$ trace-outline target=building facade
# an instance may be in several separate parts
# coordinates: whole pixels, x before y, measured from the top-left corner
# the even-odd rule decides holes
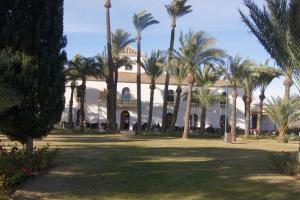
[[[137,104],[136,95],[137,91],[136,80],[136,65],[129,67],[121,67],[119,70],[119,79],[117,87],[117,111],[116,115],[118,128],[121,130],[133,130],[134,125],[137,121]],[[86,122],[93,123],[103,124],[107,123],[106,112],[106,84],[105,80],[88,77],[86,85],[85,114]],[[206,127],[210,126],[216,128],[222,128],[222,122],[224,125],[226,110],[225,108],[226,102],[219,102],[207,109]],[[164,74],[157,79],[154,95],[153,117],[152,124],[161,123],[164,89],[165,76]],[[147,122],[148,118],[150,95],[150,80],[142,69],[141,82],[142,100],[142,124]],[[230,122],[232,99],[231,95],[232,89],[231,87],[226,88],[226,81],[222,80],[218,80],[211,88],[211,92],[221,94],[225,96],[228,91],[228,110],[229,122]],[[244,93],[240,87],[238,90],[237,107],[237,126],[243,130],[245,126],[245,112],[244,103],[242,97]],[[174,107],[174,103],[176,96],[176,82],[171,77],[168,94],[168,105],[167,118],[168,123],[171,123],[172,115]],[[190,121],[191,127],[198,128],[200,127],[200,118],[201,108],[194,102],[191,109],[191,117]],[[186,102],[182,96],[181,99],[176,126],[180,127],[184,127],[184,118],[186,107]],[[80,103],[80,99],[77,95],[77,90],[74,94],[73,115],[73,121],[79,124]],[[67,122],[68,120],[68,110],[71,91],[69,86],[67,85],[65,94],[66,104],[61,120]],[[263,119],[263,130],[274,130],[274,124],[269,121],[265,116]],[[128,47],[124,53],[133,60],[136,60],[136,50],[130,47]],[[255,128],[255,113],[253,113],[252,127]],[[182,85],[183,93],[187,91],[187,84]],[[76,84],[80,85],[80,81]]]

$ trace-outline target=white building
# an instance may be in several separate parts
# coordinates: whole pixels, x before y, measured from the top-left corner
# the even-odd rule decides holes
[[[133,130],[133,126],[137,121],[137,112],[136,95],[137,91],[136,80],[136,72],[137,68],[134,64],[132,67],[121,67],[119,70],[119,79],[117,89],[117,113],[116,113],[118,128],[122,130],[127,129]],[[85,116],[87,122],[103,124],[107,122],[106,113],[106,84],[105,80],[88,77],[86,88]],[[165,76],[164,74],[157,79],[154,97],[153,118],[152,123],[161,123],[164,88]],[[220,128],[220,122],[225,119],[225,102],[221,102],[216,104],[207,110],[206,126],[211,126],[215,128]],[[142,101],[142,124],[147,122],[149,104],[150,96],[149,79],[142,69],[141,81]],[[242,99],[244,92],[240,87],[238,90],[237,107],[237,126],[244,129],[245,125],[244,109],[244,103]],[[171,119],[173,111],[173,106],[176,93],[176,82],[170,77],[168,104],[168,118]],[[200,127],[200,109],[196,104],[192,104],[191,115],[192,116],[191,123],[191,127]],[[184,117],[186,106],[186,101],[182,97],[180,104],[176,126],[183,127],[184,125]],[[226,95],[226,81],[222,80],[218,80],[213,87],[212,86],[210,91],[221,94]],[[80,108],[79,97],[78,99],[76,90],[74,94],[73,115],[73,121],[79,124],[79,112]],[[70,87],[67,86],[65,96],[66,103],[62,118],[62,121],[68,121],[68,111],[70,96]],[[273,130],[274,126],[267,118],[263,118],[263,130]],[[136,50],[130,47],[128,47],[125,52],[131,59],[136,60]],[[229,86],[228,91],[228,113],[231,117],[231,111],[232,99],[231,94],[232,90]],[[187,84],[183,84],[183,92],[185,92],[187,88]]]

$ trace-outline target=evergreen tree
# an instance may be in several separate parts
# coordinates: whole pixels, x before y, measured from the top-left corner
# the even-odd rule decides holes
[[[17,89],[21,98],[20,106],[11,108],[0,116],[0,126],[1,132],[9,137],[22,143],[26,142],[28,150],[32,152],[32,139],[46,136],[52,128],[54,124],[60,121],[61,114],[64,107],[65,77],[63,71],[63,66],[66,60],[65,52],[62,50],[66,44],[66,39],[63,35],[63,0],[21,0],[1,0],[0,7],[0,50],[4,50],[8,54],[7,69],[0,72],[0,84],[7,84]]]

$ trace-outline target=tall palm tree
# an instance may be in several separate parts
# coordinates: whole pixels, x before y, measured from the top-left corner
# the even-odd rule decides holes
[[[247,137],[250,133],[250,125],[251,109],[251,105],[253,98],[253,94],[254,90],[258,87],[258,82],[259,74],[255,71],[255,67],[253,66],[252,66],[249,68],[244,69],[244,74],[242,75],[243,79],[241,81],[242,86],[244,90],[244,94],[243,98],[245,105],[245,136]]]
[[[263,107],[265,96],[265,92],[268,86],[272,81],[274,78],[278,77],[283,73],[279,70],[268,66],[268,59],[265,63],[255,68],[255,71],[258,72],[258,85],[260,92],[259,99],[260,99],[258,115],[257,120],[257,131],[259,135],[261,132],[262,117]]]
[[[229,76],[228,76],[232,90],[232,100],[233,98],[231,117],[231,128],[232,142],[236,142],[236,129],[237,117],[236,112],[237,114],[237,108],[236,103],[238,95],[237,90],[242,84],[241,83],[243,78],[244,72],[244,70],[249,68],[253,65],[253,61],[249,60],[250,59],[245,59],[238,55],[234,56],[236,57],[229,57]]]
[[[80,79],[80,75],[78,69],[74,67],[69,67],[65,70],[66,80],[68,82],[70,82],[70,87],[71,91],[69,103],[69,112],[68,119],[69,129],[73,129],[74,128],[73,115],[73,103],[74,89],[75,91],[77,81]]]
[[[195,33],[191,31],[185,35],[182,32],[179,39],[180,45],[179,51],[180,55],[180,58],[187,68],[186,73],[186,81],[188,85],[188,91],[186,107],[185,120],[184,127],[183,138],[187,138],[189,131],[189,125],[191,108],[192,94],[193,86],[195,82],[195,72],[199,71],[199,66],[206,64],[217,62],[223,62],[222,57],[226,53],[222,50],[211,47],[216,43],[214,39],[208,36],[203,32],[197,32]]]
[[[170,128],[170,130],[171,132],[174,128],[177,120],[180,103],[182,91],[182,85],[185,79],[186,75],[186,66],[183,62],[182,64],[180,57],[175,56],[171,61],[169,67],[168,66],[168,71],[170,75],[176,82],[177,87],[176,90],[176,96],[174,106],[174,111],[172,116],[172,120]]]
[[[108,127],[111,131],[115,131],[116,129],[116,109],[115,105],[117,105],[113,102],[116,102],[116,95],[113,91],[114,87],[114,70],[112,54],[112,45],[110,19],[110,14],[111,2],[110,0],[106,0],[105,2],[106,14],[106,23],[107,43],[107,47],[108,67],[108,74],[109,72],[107,84],[108,98],[107,104],[108,122]]]
[[[284,87],[285,85],[285,93],[284,98],[289,100],[290,93],[290,89],[293,83],[292,77],[293,69],[299,67],[300,55],[299,46],[295,48],[295,43],[300,44],[299,41],[299,15],[299,0],[266,0],[267,5],[261,9],[251,0],[244,0],[245,5],[249,8],[250,13],[249,17],[241,11],[239,11],[243,21],[257,38],[271,56],[274,59],[285,74]]]
[[[210,65],[203,65],[205,66],[200,66],[199,69],[198,73],[196,73],[196,79],[197,85],[202,88],[200,89],[196,89],[195,93],[195,97],[197,101],[201,107],[201,118],[200,116],[201,132],[203,133],[205,132],[206,116],[206,114],[207,108],[211,106],[216,103],[216,101],[220,100],[220,99],[219,95],[213,94],[210,92],[209,87],[213,86],[214,83],[220,78],[223,73],[223,69],[219,68],[215,68],[214,66]]]
[[[300,113],[299,111],[300,107],[299,98],[294,97],[289,100],[278,98],[274,98],[272,97],[265,106],[265,110],[269,117],[276,125],[278,129],[279,133],[279,142],[284,142],[286,133],[289,127],[300,120]]]
[[[133,23],[137,32],[136,43],[137,41],[137,116],[137,131],[141,131],[141,65],[142,67],[141,58],[141,36],[143,31],[148,27],[155,24],[157,24],[160,22],[153,18],[152,14],[146,11],[142,11],[134,14],[133,19]]]
[[[175,36],[175,32],[177,19],[191,12],[192,12],[191,5],[186,5],[188,0],[171,0],[173,1],[169,4],[165,5],[167,12],[171,19],[171,34],[169,52],[169,66],[170,64],[171,59],[172,61]],[[167,98],[169,89],[169,81],[170,75],[166,69],[166,75],[164,93],[163,107],[162,116],[162,128],[164,131],[166,127],[166,123],[167,103]],[[173,118],[175,117],[173,114]]]
[[[144,60],[143,69],[144,67],[145,72],[148,76],[150,80],[150,100],[149,105],[148,124],[148,131],[150,131],[152,124],[153,103],[154,97],[155,83],[157,78],[163,73],[163,69],[162,67],[165,63],[165,57],[163,53],[164,52],[157,50],[159,51],[152,51],[151,56],[148,58]]]
[[[76,55],[73,60],[69,62],[69,66],[76,68],[76,70],[78,70],[80,77],[81,81],[81,85],[78,87],[80,94],[80,128],[83,133],[84,131],[85,111],[85,102],[86,86],[87,76],[92,76],[97,77],[100,73],[100,68],[102,67],[97,65],[94,58],[85,58],[79,55]]]

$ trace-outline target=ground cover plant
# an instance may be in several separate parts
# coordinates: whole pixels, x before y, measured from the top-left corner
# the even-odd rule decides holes
[[[39,173],[49,168],[50,165],[58,150],[50,150],[48,145],[40,148],[35,148],[32,154],[22,148],[20,148],[15,144],[11,146],[3,145],[5,144],[0,143],[0,195],[4,196],[11,192],[13,188],[23,182],[28,178]]]

